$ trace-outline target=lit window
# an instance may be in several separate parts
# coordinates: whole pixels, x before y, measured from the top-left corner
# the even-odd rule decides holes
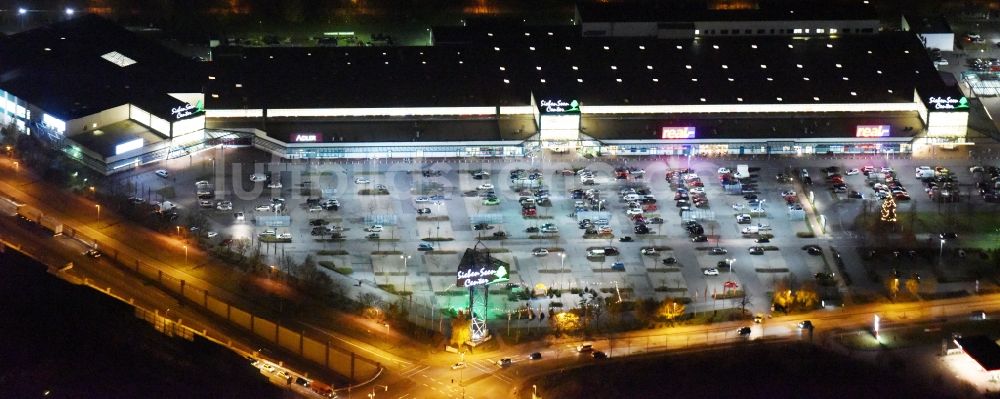
[[[890,90],[887,90],[889,94],[893,93],[893,90],[889,89]]]
[[[780,102],[784,100],[780,97],[775,98]]]
[[[583,79],[579,78],[578,77],[577,82],[582,83],[583,81]]]
[[[700,34],[700,30],[699,29],[695,29],[694,32],[695,35],[699,35]]]
[[[699,80],[696,78],[691,78],[692,83],[693,82],[697,82]]]
[[[495,52],[496,51],[500,51],[500,48],[498,47],[494,47]]]
[[[459,64],[463,64],[464,62],[461,60],[458,61]]]
[[[905,55],[906,54],[909,54],[909,51],[908,50],[904,50]]]
[[[387,61],[385,61],[384,64],[387,65],[390,63]]]
[[[818,97],[813,97],[814,101],[820,101],[820,98]]]
[[[544,79],[540,79],[541,84],[542,83],[546,83],[546,80]]]
[[[606,50],[610,50],[610,47],[608,46],[603,46],[603,49]]]
[[[691,65],[685,65],[685,68],[689,70],[693,68],[692,67]]]
[[[728,65],[723,64],[722,67],[722,69],[728,69]]]
[[[826,47],[829,48],[833,48],[833,44],[827,44]]]
[[[845,76],[846,77],[842,77],[842,80],[847,81],[849,80],[849,78]]]
[[[571,47],[569,46],[565,46],[565,50],[570,51],[571,49]]]
[[[578,71],[578,67],[576,66],[572,66],[572,69],[576,71],[577,69]]]
[[[213,76],[208,76],[208,79],[210,80],[214,80],[217,78]]]
[[[882,71],[881,70],[877,70],[876,73],[878,74],[882,74]]]
[[[719,46],[717,45],[713,45],[713,49],[714,49],[718,50],[719,48]]]
[[[825,29],[821,28],[819,28],[815,30],[817,34],[821,34],[825,33]]]
[[[500,71],[504,71],[506,70],[505,67],[501,66],[500,68],[499,66]]]
[[[493,37],[494,35],[493,33],[489,33],[488,31],[487,35],[490,37]]]
[[[617,66],[613,65],[610,67],[612,70],[617,70]]]
[[[553,36],[554,35],[553,32],[548,32],[546,33],[550,36]]]
[[[873,54],[873,53],[870,49],[869,51],[868,49],[867,54]]]
[[[797,68],[802,69],[803,67],[803,65],[801,64],[796,64],[796,66]]]
[[[622,81],[622,79],[620,78],[616,78],[616,82],[621,83]]]
[[[851,91],[850,94],[852,96],[857,96],[857,93],[853,91]]]
[[[803,77],[804,82],[805,81],[809,81],[811,79],[807,77]]]
[[[704,97],[700,98],[701,103],[702,102],[706,102],[706,98],[702,98]]]
[[[837,34],[838,30],[835,28],[830,28],[829,31],[830,34]]]
[[[243,86],[242,84],[238,83],[236,83],[235,86],[237,88],[242,88]]]
[[[659,79],[657,78],[652,78],[652,81],[655,82],[659,82]]]
[[[422,61],[422,64],[426,65],[427,62],[426,61]]]
[[[652,70],[654,69],[652,65],[648,65],[646,66],[648,70]]]
[[[743,98],[741,97],[737,97],[737,101],[739,102],[743,102]]]
[[[730,82],[734,82],[734,78],[728,78],[726,79]]]
[[[640,45],[639,48],[640,50],[644,50],[647,48],[643,45]]]
[[[773,78],[769,77],[767,77],[766,80],[769,81],[773,81]]]
[[[752,49],[756,49],[758,48],[756,44],[752,44],[751,47]]]
[[[766,64],[761,64],[760,67],[761,69],[765,69],[767,68]]]
[[[805,34],[809,34],[810,33],[810,29],[805,29],[804,32]]]
[[[503,81],[505,84],[509,84],[510,83],[509,79],[503,79]]]
[[[219,94],[216,94],[214,93],[210,95],[212,96],[210,97],[215,98],[219,98]]]
[[[530,51],[534,51],[537,49],[533,46],[530,46],[529,49]]]
[[[838,68],[842,68],[842,64],[838,63],[834,65]]]
[[[536,65],[536,70],[540,71],[542,68],[543,67],[537,66]]]
[[[529,32],[525,32],[524,36],[525,35],[526,36],[530,36],[530,33]]]
[[[798,29],[794,29],[793,32],[795,34],[800,34],[804,31],[802,29],[796,28]]]

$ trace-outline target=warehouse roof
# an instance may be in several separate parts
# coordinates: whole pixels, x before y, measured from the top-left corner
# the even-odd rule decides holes
[[[578,15],[582,23],[603,22],[687,22],[710,21],[779,21],[788,20],[801,21],[844,20],[879,20],[873,6],[858,5],[857,2],[834,4],[829,0],[824,2],[815,1],[758,1],[755,9],[711,9],[708,3],[702,0],[689,1],[613,3],[583,2],[576,4]]]
[[[484,106],[528,105],[530,98],[575,98],[585,105],[611,105],[853,103],[913,102],[913,88],[924,88],[936,93],[959,93],[945,87],[917,38],[906,31],[834,38],[740,37],[684,39],[587,38],[538,27],[506,31],[472,31],[468,44],[426,47],[281,48],[242,48],[219,52],[213,65],[207,94],[208,108],[314,108]]]
[[[987,371],[1000,370],[1000,349],[995,340],[983,335],[972,336],[956,338],[955,341],[961,349]]]
[[[91,15],[84,15],[77,18],[24,32],[0,39],[0,88],[30,103],[63,120],[74,119],[127,103],[132,103],[147,111],[163,118],[170,117],[172,107],[185,104],[166,93],[200,92],[203,73],[193,73],[194,63],[105,19]]]

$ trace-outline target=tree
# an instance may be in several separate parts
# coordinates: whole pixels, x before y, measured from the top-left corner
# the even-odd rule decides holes
[[[681,316],[685,313],[685,305],[674,298],[666,298],[661,303],[657,312],[658,316],[669,321],[672,321]]]
[[[357,296],[357,302],[362,308],[362,312],[366,317],[373,318],[378,317],[382,312],[382,308],[384,305],[382,298],[377,295],[370,293],[359,293]]]
[[[819,301],[817,292],[811,289],[801,289],[795,293],[796,297],[796,302],[799,307],[803,310],[810,310],[814,308]]]
[[[743,296],[740,299],[739,303],[741,311],[741,314],[746,315],[747,313],[747,307],[751,307],[753,305],[752,301],[753,299],[751,294],[745,292]]]
[[[884,222],[897,222],[896,209],[896,202],[892,196],[888,196],[882,203],[881,212],[881,216],[880,220]]]
[[[646,298],[636,303],[636,317],[640,320],[646,322],[652,321],[656,318],[659,305],[657,301],[651,298]]]
[[[890,296],[893,300],[896,298],[898,293],[900,289],[899,278],[893,278],[887,281],[887,289]]]
[[[912,295],[917,296],[919,292],[920,284],[920,280],[915,278],[911,278],[906,281],[905,285],[908,292]]]
[[[460,346],[471,339],[471,321],[464,311],[459,311],[456,317],[451,320],[451,335],[449,341],[449,345],[456,347]]]
[[[559,312],[549,319],[554,329],[559,332],[568,333],[573,333],[580,329],[582,326],[580,318],[576,313],[570,312]]]

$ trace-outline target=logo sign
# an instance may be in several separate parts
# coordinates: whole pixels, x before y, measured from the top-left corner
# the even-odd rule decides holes
[[[539,104],[543,111],[549,113],[580,113],[578,100],[573,100],[569,102],[562,100],[541,100]]]
[[[322,135],[318,133],[297,133],[292,136],[292,141],[296,143],[303,143],[322,142]]]
[[[858,125],[856,128],[856,137],[869,138],[888,137],[890,134],[891,125]]]
[[[938,110],[951,109],[969,109],[969,104],[968,99],[965,97],[955,98],[950,96],[946,97],[935,97],[933,96],[928,98],[928,103],[932,105],[934,109]]]
[[[474,250],[470,248],[464,254],[458,268],[456,286],[459,287],[471,287],[490,284],[495,282],[506,281],[510,278],[506,263],[494,258],[487,252]]]
[[[661,139],[691,139],[695,138],[696,132],[696,127],[662,127],[661,134]]]
[[[192,104],[188,103],[182,106],[172,108],[171,112],[175,119],[181,119],[193,115],[193,114],[203,112],[204,110],[203,102],[199,100],[196,104]]]

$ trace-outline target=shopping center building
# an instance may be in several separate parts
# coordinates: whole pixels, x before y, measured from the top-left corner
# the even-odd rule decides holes
[[[520,157],[548,150],[598,155],[908,153],[927,145],[956,145],[965,143],[969,103],[955,87],[944,84],[919,39],[910,32],[815,33],[803,34],[698,35],[671,37],[582,34],[583,20],[567,26],[497,26],[489,24],[434,28],[431,47],[217,47],[210,62],[191,62],[100,18],[89,16],[0,39],[0,115],[26,131],[55,138],[65,152],[106,174],[218,144],[220,137],[241,137],[261,149],[289,159],[364,158]]]

